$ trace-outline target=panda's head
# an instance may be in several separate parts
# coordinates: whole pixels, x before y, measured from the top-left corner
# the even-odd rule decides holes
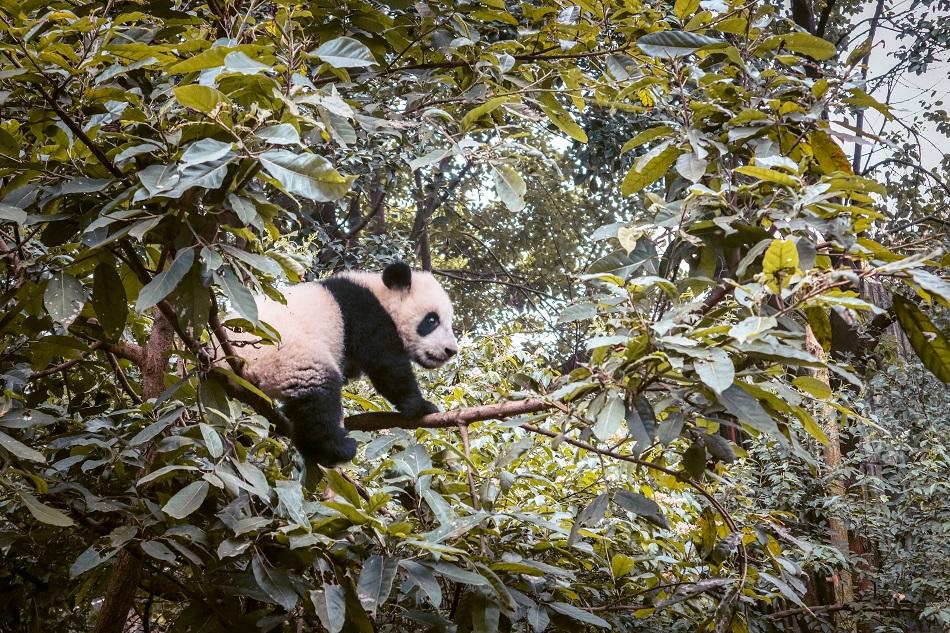
[[[393,320],[407,352],[413,360],[422,366],[430,369],[440,367],[458,352],[458,344],[452,328],[453,316],[453,307],[448,295],[436,279],[429,272],[413,271],[407,264],[399,262],[387,266],[381,276],[386,296],[383,304]]]

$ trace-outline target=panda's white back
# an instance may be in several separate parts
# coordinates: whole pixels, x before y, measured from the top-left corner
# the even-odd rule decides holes
[[[317,281],[293,285],[282,292],[287,304],[282,304],[267,297],[257,297],[259,319],[269,325],[282,336],[278,345],[244,345],[234,350],[248,361],[248,375],[267,395],[276,396],[303,384],[323,381],[327,370],[340,373],[343,359],[344,334],[342,316],[338,305],[329,291]],[[253,335],[234,333],[231,338],[237,341],[254,341]]]

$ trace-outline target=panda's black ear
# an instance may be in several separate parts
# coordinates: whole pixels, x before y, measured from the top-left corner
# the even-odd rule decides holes
[[[387,288],[395,290],[405,290],[410,288],[412,271],[408,265],[403,262],[397,262],[387,266],[382,273],[382,278],[384,283]]]

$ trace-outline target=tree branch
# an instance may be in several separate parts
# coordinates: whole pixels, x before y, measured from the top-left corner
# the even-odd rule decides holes
[[[41,378],[63,371],[67,370],[85,360],[88,354],[102,346],[102,341],[94,341],[89,347],[87,351],[82,352],[81,357],[55,365],[49,367],[43,370],[37,371],[30,375],[29,380],[33,380]]]
[[[449,428],[474,422],[495,419],[502,419],[521,414],[534,413],[554,408],[553,404],[540,399],[529,399],[518,401],[507,401],[494,404],[478,406],[431,414],[415,419],[409,419],[396,412],[369,412],[348,416],[344,421],[344,425],[348,430],[363,431],[374,431],[395,428],[411,429],[424,428]]]

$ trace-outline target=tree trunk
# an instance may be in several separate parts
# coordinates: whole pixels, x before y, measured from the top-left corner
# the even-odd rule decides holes
[[[830,406],[821,404],[816,413],[829,442],[824,449],[824,461],[830,474],[841,467],[842,460],[838,422],[834,411]],[[844,522],[832,513],[828,518],[830,542],[846,559],[850,558],[850,547],[848,530]],[[845,604],[853,601],[853,590],[851,572],[844,569],[834,580],[837,602]],[[824,350],[809,326],[806,326],[805,341],[807,350],[819,359],[824,360],[826,356]],[[827,495],[843,498],[847,490],[841,477],[832,475],[827,486]],[[810,369],[812,375],[824,384],[829,386],[829,370],[825,368]]]
[[[131,554],[127,546],[117,554],[96,627],[96,633],[122,633],[134,603],[135,595],[142,578],[142,559]],[[173,326],[160,314],[156,318],[145,349],[145,355],[141,367],[143,379],[143,399],[156,398],[164,389],[164,379],[166,364],[166,354],[171,350],[174,339]],[[151,447],[145,455],[145,461],[139,472],[139,476],[146,475],[156,455]]]

